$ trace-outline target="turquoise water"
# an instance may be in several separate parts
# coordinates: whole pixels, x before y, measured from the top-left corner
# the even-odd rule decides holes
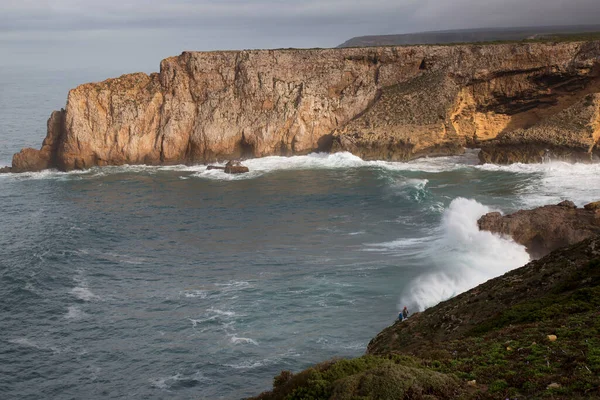
[[[463,156],[420,160],[409,163],[365,162],[347,153],[249,160],[250,175],[232,177],[203,167],[112,167],[68,174],[56,172],[0,175],[0,387],[2,399],[137,398],[163,399],[242,398],[269,389],[273,376],[283,369],[297,370],[332,357],[349,357],[363,354],[369,340],[392,322],[403,305],[416,312],[528,261],[523,248],[507,240],[476,230],[475,220],[490,209],[506,212],[572,198],[579,205],[600,198],[599,166],[557,164],[498,166],[477,166],[476,150]],[[67,89],[80,81],[99,79],[92,72],[46,73],[32,78],[22,71],[0,74],[5,81],[0,99],[0,161],[9,162],[11,154],[26,146],[40,147],[49,111],[63,105]]]

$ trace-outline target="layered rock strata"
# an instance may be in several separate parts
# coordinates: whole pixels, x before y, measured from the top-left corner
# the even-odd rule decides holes
[[[530,210],[522,210],[512,214],[504,216],[497,212],[489,213],[479,219],[478,224],[480,229],[510,236],[515,241],[525,246],[533,258],[540,258],[559,248],[577,243],[588,238],[600,235],[600,203],[591,203],[582,208],[578,208],[571,201],[565,201],[555,205],[550,205]]]
[[[48,133],[41,150],[25,149],[13,158],[12,172],[37,170],[51,167],[67,170],[107,165],[143,164],[204,163],[225,159],[301,154],[317,151],[350,151],[366,159],[408,160],[423,156],[458,154],[465,146],[485,148],[483,160],[496,162],[539,161],[539,152],[523,152],[516,156],[502,156],[514,149],[514,145],[581,153],[588,159],[598,150],[598,99],[596,93],[600,93],[600,42],[487,45],[390,47],[379,48],[208,52],[189,52],[162,60],[159,74],[136,73],[98,83],[84,84],[70,91],[65,110],[53,113],[48,123]]]

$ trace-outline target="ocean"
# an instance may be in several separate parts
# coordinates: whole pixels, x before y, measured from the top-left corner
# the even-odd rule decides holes
[[[271,388],[272,378],[282,370],[297,371],[333,357],[354,357],[363,354],[370,339],[393,322],[403,305],[415,313],[528,262],[524,248],[505,238],[478,231],[476,221],[484,212],[510,212],[569,199],[580,205],[600,199],[600,166],[554,162],[534,165],[478,166],[476,150],[468,150],[463,156],[422,159],[407,163],[362,160],[348,153],[326,154],[246,160],[251,173],[234,177],[202,166],[122,166],[63,173],[56,171],[0,175],[0,399],[122,399],[241,399]],[[119,75],[116,71],[49,71],[37,66],[28,70],[0,69],[0,164],[9,165],[12,154],[27,146],[40,148],[50,111],[64,107],[68,89],[82,83]]]

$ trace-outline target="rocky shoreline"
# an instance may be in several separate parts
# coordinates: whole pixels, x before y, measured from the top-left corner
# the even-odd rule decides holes
[[[596,398],[600,395],[600,318],[600,201],[578,208],[571,202],[565,201],[560,204],[522,211],[505,216],[493,212],[480,219],[479,226],[483,229],[512,236],[532,253],[543,257],[453,298],[384,329],[369,344],[365,356],[356,359],[327,361],[297,373],[284,371],[274,379],[273,389],[256,397],[261,400],[270,400],[295,398],[332,399],[364,398],[369,399],[393,398],[398,399],[466,399],[533,398],[550,397],[555,399]]]
[[[108,165],[139,164],[157,165],[210,163],[218,160],[239,159],[277,155],[298,155],[318,151],[349,151],[365,159],[405,161],[421,157],[461,154],[465,147],[481,148],[481,162],[540,162],[547,158],[589,162],[597,160],[600,135],[600,41],[563,43],[520,43],[506,44],[325,49],[189,52],[163,60],[158,74],[135,73],[97,83],[84,84],[70,91],[65,109],[51,113],[46,137],[40,150],[28,148],[14,155],[11,167],[2,172],[21,172],[55,168],[65,171]]]
[[[600,235],[600,202],[590,203],[579,209],[572,201],[564,201],[556,205],[550,205],[530,210],[521,210],[513,214],[503,216],[498,212],[489,213],[480,218],[478,222],[479,229],[501,234],[511,237],[514,241],[525,246],[532,257],[538,259],[562,247],[569,246],[594,236]]]

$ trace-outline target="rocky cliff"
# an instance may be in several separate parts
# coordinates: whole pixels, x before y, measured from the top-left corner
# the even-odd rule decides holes
[[[162,61],[159,74],[136,73],[98,83],[84,84],[70,91],[65,109],[53,113],[48,123],[48,133],[41,150],[25,149],[13,158],[12,172],[17,172],[55,167],[64,170],[87,168],[98,165],[200,163],[231,158],[302,154],[314,151],[349,151],[368,159],[407,160],[422,156],[456,154],[466,146],[477,147],[496,138],[485,149],[484,161],[540,161],[547,149],[590,159],[596,150],[600,133],[596,92],[600,93],[600,42],[487,45],[391,47],[354,49],[280,50],[215,52],[188,52]],[[515,146],[529,146],[534,150],[519,153],[519,157],[501,155],[514,151]]]

